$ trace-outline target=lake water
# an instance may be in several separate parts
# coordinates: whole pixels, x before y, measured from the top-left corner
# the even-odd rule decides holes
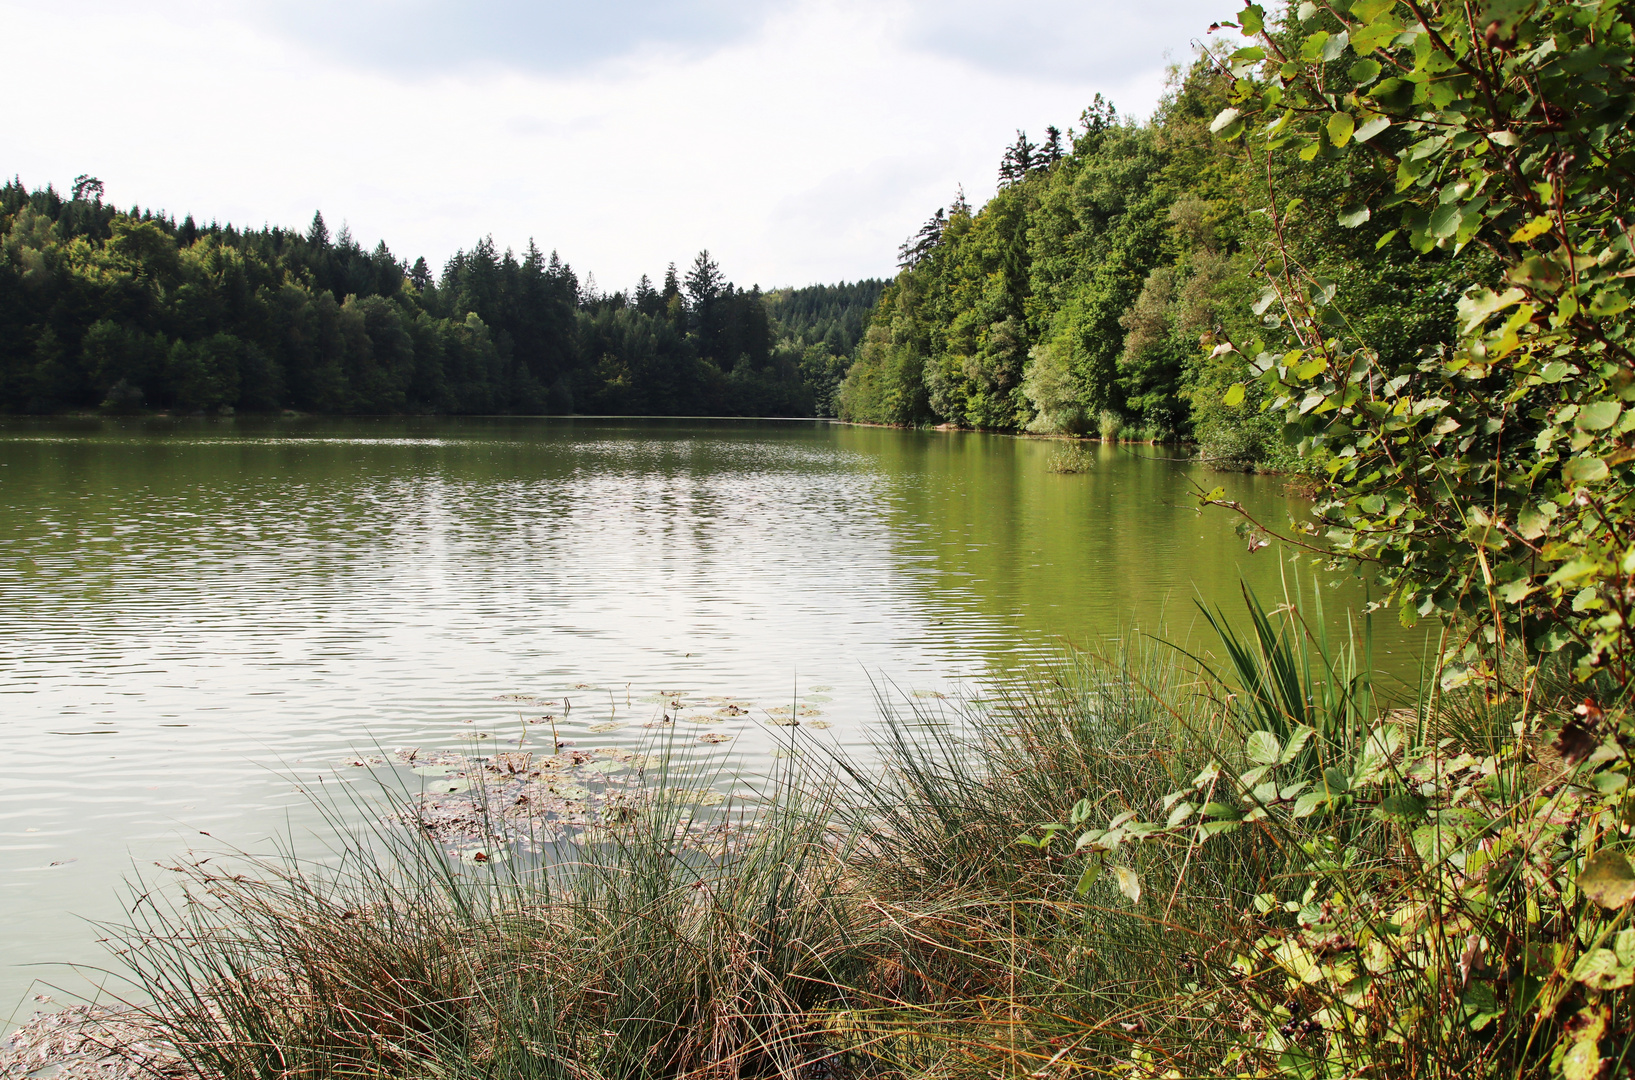
[[[966,433],[893,431],[804,422],[489,419],[0,421],[0,917],[0,1019],[34,1008],[35,979],[83,991],[85,979],[51,963],[105,963],[91,919],[119,918],[121,874],[217,841],[250,847],[312,820],[296,784],[352,782],[373,772],[349,763],[400,747],[448,748],[526,739],[533,698],[569,702],[556,723],[581,746],[639,740],[664,691],[738,698],[748,716],[707,728],[731,738],[715,750],[752,764],[768,755],[778,730],[761,725],[780,708],[848,745],[864,744],[882,679],[906,693],[943,693],[1076,642],[1101,641],[1135,624],[1189,634],[1198,597],[1236,609],[1240,575],[1273,596],[1281,570],[1275,550],[1249,556],[1226,511],[1197,512],[1191,484],[1222,484],[1269,522],[1304,513],[1277,479],[1212,474],[1148,448],[1104,448],[1086,473],[1050,472],[1054,443]],[[1381,639],[1405,667],[1406,638]],[[1361,595],[1342,588],[1334,606]]]

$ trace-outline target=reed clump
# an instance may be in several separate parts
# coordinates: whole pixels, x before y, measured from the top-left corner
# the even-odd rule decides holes
[[[1062,474],[1078,474],[1091,471],[1096,466],[1096,452],[1082,442],[1074,441],[1057,446],[1048,457],[1047,466],[1049,471]]]
[[[121,952],[164,1028],[200,1074],[221,1077],[809,1077],[1610,1076],[1629,1065],[1635,929],[1626,925],[1635,872],[1622,876],[1628,758],[1611,696],[1555,736],[1573,685],[1560,669],[1517,661],[1505,684],[1526,692],[1374,685],[1365,632],[1330,641],[1318,602],[1293,597],[1271,612],[1249,596],[1245,630],[1213,611],[1220,665],[1134,639],[1098,654],[1080,653],[975,700],[930,708],[908,695],[883,694],[879,742],[867,757],[802,745],[758,797],[708,822],[660,780],[625,814],[534,862],[495,859],[474,872],[416,829],[345,831],[340,860],[317,868],[286,855],[229,873],[180,866],[182,888],[148,890]]]

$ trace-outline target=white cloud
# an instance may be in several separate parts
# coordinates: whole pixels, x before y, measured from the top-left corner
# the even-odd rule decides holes
[[[1208,6],[1189,0],[1137,7],[1100,0],[1071,9],[1052,0],[1026,13],[969,0],[933,8],[916,0],[800,0],[751,21],[725,1],[692,4],[716,18],[662,33],[621,35],[592,62],[568,69],[516,62],[514,42],[481,47],[503,28],[492,15],[449,46],[450,65],[403,47],[404,63],[383,66],[379,53],[337,48],[395,7],[437,7],[426,0],[353,0],[333,39],[318,43],[272,6],[173,0],[138,5],[87,0],[70,33],[60,4],[0,0],[0,17],[12,42],[72,41],[72,65],[56,47],[7,50],[14,106],[0,135],[0,167],[35,185],[95,172],[115,200],[244,224],[304,225],[319,206],[334,229],[344,220],[368,246],[383,237],[400,257],[426,256],[435,264],[488,232],[502,248],[537,241],[615,289],[709,247],[733,280],[766,286],[890,274],[897,244],[963,183],[975,203],[991,192],[999,155],[1016,130],[1068,124],[1098,91],[1134,115],[1149,112],[1162,89],[1165,51],[1181,58],[1207,23]],[[602,18],[629,17],[643,2],[630,0]]]

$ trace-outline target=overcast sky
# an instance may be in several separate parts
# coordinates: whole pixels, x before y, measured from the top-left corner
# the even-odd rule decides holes
[[[483,235],[520,250],[532,237],[610,292],[709,247],[731,280],[766,287],[890,275],[897,245],[963,184],[974,204],[991,195],[1000,154],[1020,127],[1037,139],[1050,122],[1066,128],[1099,91],[1127,115],[1147,116],[1162,93],[1167,62],[1186,59],[1212,20],[1231,15],[1237,0],[601,0],[0,0],[8,100],[0,130],[0,171],[64,188],[82,171],[101,177],[111,200],[245,225],[304,226],[319,207],[334,231],[344,222],[366,247],[383,238],[400,258],[424,255],[434,266]]]

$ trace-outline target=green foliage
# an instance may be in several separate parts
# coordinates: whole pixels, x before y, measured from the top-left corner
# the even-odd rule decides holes
[[[1609,661],[1625,682],[1632,645],[1627,596],[1635,566],[1627,534],[1635,423],[1627,275],[1635,260],[1622,217],[1630,192],[1631,28],[1624,5],[1552,2],[1522,6],[1362,2],[1345,9],[1303,9],[1276,29],[1253,7],[1244,18],[1259,28],[1260,44],[1234,54],[1234,104],[1216,119],[1221,133],[1275,159],[1342,163],[1354,180],[1346,202],[1331,206],[1341,227],[1392,217],[1399,223],[1377,243],[1406,245],[1430,258],[1474,246],[1487,250],[1486,277],[1458,296],[1456,340],[1411,358],[1382,351],[1350,314],[1346,291],[1283,245],[1273,245],[1261,335],[1241,340],[1264,394],[1263,403],[1326,478],[1321,514],[1332,551],[1373,565],[1405,620],[1455,612],[1484,626],[1459,657],[1476,677],[1497,678],[1493,655],[1508,637],[1545,652],[1571,645],[1583,676]],[[1285,205],[1272,213],[1278,224],[1294,211]]]
[[[1243,936],[1224,941],[1223,975],[1248,1015],[1219,1069],[1293,1078],[1371,1075],[1592,1077],[1625,1074],[1635,1058],[1635,931],[1629,927],[1635,872],[1624,850],[1631,814],[1629,775],[1635,727],[1587,702],[1551,739],[1532,711],[1552,702],[1549,683],[1534,669],[1525,694],[1494,707],[1479,696],[1450,702],[1423,695],[1414,709],[1381,709],[1355,647],[1338,655],[1292,603],[1284,626],[1250,597],[1253,640],[1242,640],[1213,615],[1234,679],[1215,683],[1229,723],[1214,744],[1215,760],[1159,799],[1110,815],[1103,828],[1090,801],[1021,842],[1048,852],[1058,836],[1074,837],[1082,893],[1110,866],[1130,904],[1140,905],[1142,852],[1155,847],[1191,863],[1228,839],[1273,856],[1281,865],[1238,910]],[[1475,701],[1495,741],[1455,722],[1457,709]],[[1219,997],[1200,988],[1192,1008]],[[1194,893],[1198,885],[1181,882],[1176,894]]]

